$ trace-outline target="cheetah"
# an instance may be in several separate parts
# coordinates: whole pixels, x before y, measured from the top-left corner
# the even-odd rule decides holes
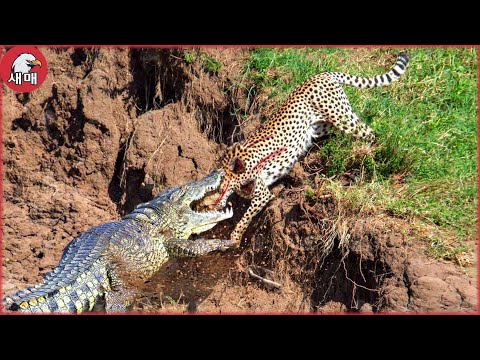
[[[374,140],[372,129],[360,120],[353,111],[341,84],[349,85],[362,89],[388,85],[397,80],[405,71],[409,58],[408,54],[401,52],[394,65],[388,73],[368,78],[337,72],[326,72],[315,75],[305,81],[296,88],[269,120],[264,123],[249,139],[232,145],[228,148],[220,164],[225,174],[219,193],[212,195],[205,199],[202,205],[211,208],[224,207],[229,196],[234,192],[247,199],[251,199],[251,204],[231,234],[231,239],[239,246],[243,234],[255,215],[259,213],[274,196],[268,187],[279,179],[288,174],[297,160],[308,151],[315,138],[326,135],[332,126],[358,139],[362,139],[371,144]]]

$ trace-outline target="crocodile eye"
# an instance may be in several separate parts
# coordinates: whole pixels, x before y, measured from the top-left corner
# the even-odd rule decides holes
[[[249,195],[253,192],[255,185],[255,180],[252,180],[240,186],[241,190],[246,194]]]
[[[245,167],[244,163],[241,159],[237,157],[238,158],[233,159],[230,164],[230,170],[237,174],[240,174],[244,172],[245,171]]]

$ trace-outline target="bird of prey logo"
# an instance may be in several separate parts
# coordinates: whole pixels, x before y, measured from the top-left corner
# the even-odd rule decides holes
[[[11,73],[12,75],[16,73],[23,73],[21,74],[29,73],[31,69],[35,66],[40,66],[40,68],[42,64],[40,60],[36,59],[35,56],[29,53],[22,53],[15,59],[12,65]]]
[[[30,53],[22,53],[15,59],[12,65],[11,69],[11,73],[8,82],[15,82],[15,84],[20,85],[22,81],[29,82],[35,86],[38,82],[38,78],[36,73],[30,73],[30,72],[34,66],[41,66],[42,65],[41,61],[35,58],[35,56]]]
[[[24,92],[28,92],[34,90],[39,87],[46,77],[47,69],[45,57],[43,55],[38,49],[28,46],[19,46],[10,49],[1,60],[0,67],[0,75],[7,85],[15,91]]]

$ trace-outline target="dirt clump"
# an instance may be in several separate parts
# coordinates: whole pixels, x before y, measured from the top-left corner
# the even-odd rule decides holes
[[[36,283],[58,263],[63,249],[75,236],[93,226],[119,218],[165,189],[201,178],[210,172],[227,146],[248,136],[261,122],[262,108],[260,98],[250,96],[242,82],[241,70],[248,55],[248,49],[41,49],[49,65],[49,73],[43,86],[29,94],[17,94],[2,85],[3,174],[2,296]],[[278,195],[253,222],[246,234],[248,240],[238,249],[194,259],[170,261],[148,285],[145,294],[134,306],[133,311],[233,313],[240,312],[266,313],[423,311],[476,311],[476,275],[467,275],[455,264],[435,260],[426,255],[427,239],[418,234],[408,221],[383,215],[355,216],[322,189],[320,180],[313,189],[318,196],[314,203],[305,193],[306,180],[315,178],[299,163],[274,191]],[[235,212],[234,220],[220,224],[202,237],[227,238],[249,203],[235,195],[231,199]],[[272,286],[249,275],[248,266],[281,287]]]

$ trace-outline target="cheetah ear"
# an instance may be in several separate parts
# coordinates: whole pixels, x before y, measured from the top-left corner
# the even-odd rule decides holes
[[[237,174],[240,174],[244,172],[245,171],[245,167],[244,163],[240,158],[236,157],[230,163],[229,167],[231,171]]]

